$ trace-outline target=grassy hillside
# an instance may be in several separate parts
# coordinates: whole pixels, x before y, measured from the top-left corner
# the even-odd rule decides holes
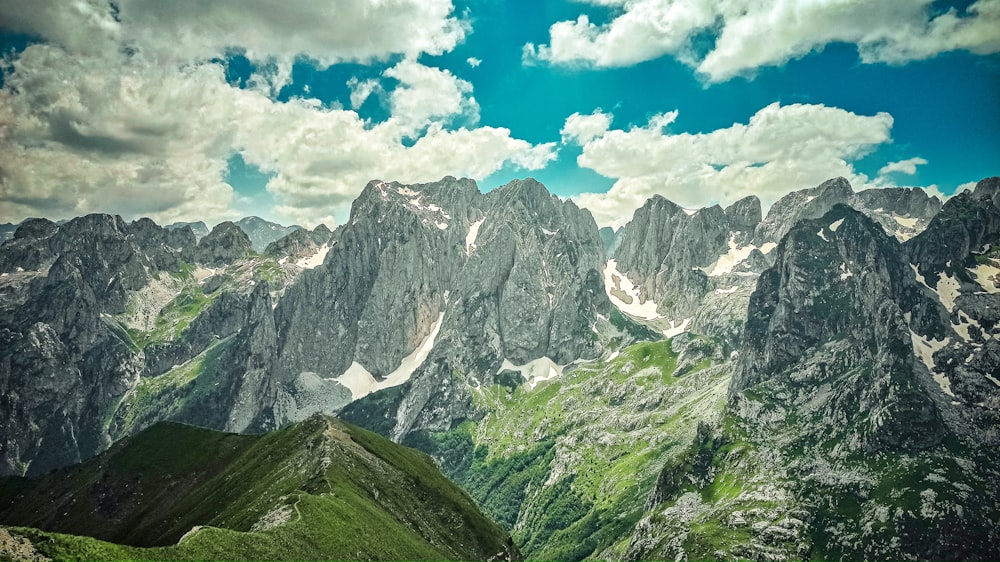
[[[41,554],[58,559],[484,559],[518,557],[507,534],[481,514],[473,501],[439,472],[427,455],[392,443],[376,435],[332,418],[314,417],[302,423],[262,436],[231,435],[169,423],[158,424],[86,463],[58,471],[36,481],[12,478],[0,482],[0,520],[12,535],[28,539]]]
[[[410,443],[435,454],[444,471],[478,499],[483,510],[509,530],[524,554],[534,560],[573,560],[587,557],[614,558],[622,556],[638,520],[644,515],[647,498],[665,461],[682,453],[694,437],[699,420],[719,420],[730,375],[726,367],[713,365],[718,347],[705,338],[687,335],[672,341],[643,342],[628,347],[611,360],[580,365],[535,387],[494,385],[476,390],[474,397],[484,414],[479,421],[466,421],[451,431],[421,436]]]

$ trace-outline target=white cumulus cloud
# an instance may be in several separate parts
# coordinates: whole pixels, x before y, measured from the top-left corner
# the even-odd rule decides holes
[[[926,159],[919,157],[914,157],[907,159],[888,163],[879,170],[878,175],[882,176],[892,173],[898,173],[908,175],[915,175],[917,166],[924,165],[928,163]]]
[[[932,57],[940,53],[961,50],[984,54],[1000,52],[1000,0],[980,0],[969,6],[963,14],[952,8],[940,14],[934,11],[931,0],[882,0],[864,3],[853,0],[824,0],[811,2],[728,0],[610,0],[590,3],[612,6],[618,12],[607,24],[594,24],[586,15],[552,24],[547,45],[525,44],[524,55],[525,63],[582,64],[603,67],[627,66],[669,54],[688,64],[711,81],[722,81],[761,67],[780,65],[836,42],[855,43],[863,63],[899,63]],[[700,52],[692,39],[708,32],[716,39],[706,52]]]
[[[673,133],[669,130],[677,115],[676,111],[653,117],[647,125],[626,130],[610,129],[595,135],[571,135],[567,138],[584,139],[578,164],[616,180],[609,192],[583,194],[574,199],[593,212],[599,224],[621,225],[629,220],[633,211],[654,194],[660,194],[686,207],[698,207],[718,203],[727,204],[747,195],[757,194],[766,205],[792,190],[816,185],[832,177],[845,176],[858,189],[869,185],[869,178],[855,170],[851,162],[881,144],[889,142],[893,118],[885,112],[867,116],[824,105],[782,105],[775,103],[758,110],[747,122],[705,133]],[[566,128],[579,125],[581,116],[575,115],[567,119]]]
[[[5,61],[0,103],[0,220],[7,222],[40,215],[61,218],[92,212],[118,212],[129,218],[149,216],[160,222],[201,219],[211,222],[235,217],[237,198],[227,180],[228,160],[236,154],[271,176],[266,187],[275,200],[274,218],[309,225],[342,213],[370,179],[433,181],[447,174],[482,178],[508,164],[536,170],[555,158],[556,144],[534,144],[512,137],[509,129],[477,126],[478,108],[470,83],[445,70],[416,63],[418,54],[446,52],[468,32],[448,0],[346,0],[337,3],[297,2],[277,4],[262,1],[172,2],[122,0],[114,6],[97,0],[20,2],[0,0],[1,26],[44,38]],[[351,109],[327,106],[314,99],[275,100],[275,94],[291,77],[291,60],[309,60],[320,66],[348,60],[362,63],[403,56],[379,78],[349,81]],[[247,89],[228,84],[223,65],[212,60],[233,48],[259,63]],[[391,114],[383,123],[366,122],[355,110],[374,93],[378,93]],[[389,94],[384,86],[393,80],[396,86]]]

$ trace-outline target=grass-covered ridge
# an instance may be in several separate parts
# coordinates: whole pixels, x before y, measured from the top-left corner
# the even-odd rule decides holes
[[[169,423],[158,424],[86,463],[55,472],[37,481],[14,478],[0,482],[0,523],[19,526],[9,531],[29,539],[41,554],[60,560],[89,559],[483,559],[518,555],[505,532],[481,514],[473,501],[438,471],[428,456],[338,420],[319,416],[263,436],[232,435]]]

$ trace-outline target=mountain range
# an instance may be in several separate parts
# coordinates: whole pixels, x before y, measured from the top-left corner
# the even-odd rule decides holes
[[[151,482],[181,482],[196,473],[212,479],[238,468],[242,454],[286,435],[325,427],[375,440],[330,414],[424,452],[512,537],[489,530],[490,542],[444,546],[415,522],[412,502],[364,507],[372,522],[389,514],[439,550],[364,551],[374,558],[523,556],[540,559],[988,559],[1000,556],[1000,466],[994,452],[1000,440],[1000,178],[989,178],[943,202],[918,188],[856,191],[841,177],[786,195],[764,212],[754,195],[724,207],[686,209],[655,195],[620,230],[598,229],[591,214],[527,178],[483,194],[472,180],[449,178],[428,184],[369,182],[338,229],[281,227],[255,219],[221,223],[200,237],[188,223],[161,227],[150,221],[91,214],[60,225],[41,218],[24,221],[0,248],[0,469],[4,475],[0,523],[43,529],[17,532],[34,544],[53,533],[73,533],[132,547],[164,546],[198,525],[244,533],[287,498],[249,509],[241,498],[204,500],[212,489],[194,486],[189,495],[115,503],[117,522],[96,529],[63,508],[39,509],[41,489],[58,489],[59,505],[100,500],[98,481],[120,496],[123,473],[107,470],[136,445],[158,451],[172,431],[192,440],[226,441],[225,460],[163,449],[162,465],[187,467],[150,473]],[[218,505],[218,513],[181,509],[185,501]],[[275,556],[264,539],[244,557]],[[263,472],[239,477],[254,485],[271,481]],[[251,437],[202,432],[188,426],[267,437]],[[482,518],[464,523],[474,529],[494,529]],[[461,500],[440,512],[471,512]],[[346,479],[363,477],[347,462]],[[119,548],[85,541],[80,548]],[[136,514],[146,509],[170,522]]]

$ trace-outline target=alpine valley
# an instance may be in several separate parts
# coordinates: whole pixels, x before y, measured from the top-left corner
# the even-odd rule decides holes
[[[208,228],[202,223],[158,224],[95,213],[59,224],[43,219],[24,220],[0,248],[0,525],[0,559],[237,559],[704,560],[963,560],[1000,558],[1000,180],[991,177],[943,202],[917,187],[855,191],[843,177],[785,195],[764,212],[753,195],[725,207],[686,209],[656,195],[620,230],[600,229],[590,213],[528,178],[482,193],[473,180],[449,178],[417,185],[371,181],[353,203],[349,220],[335,229],[284,227],[253,217]]]

